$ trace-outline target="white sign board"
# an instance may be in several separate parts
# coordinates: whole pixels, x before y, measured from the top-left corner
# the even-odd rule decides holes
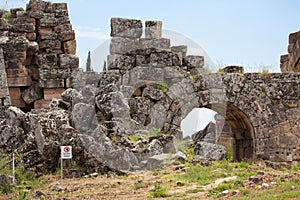
[[[72,146],[61,146],[61,159],[72,159]]]

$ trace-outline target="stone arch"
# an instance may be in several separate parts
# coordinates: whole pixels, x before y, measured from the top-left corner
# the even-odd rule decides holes
[[[229,102],[225,103],[207,105],[204,107],[214,110],[225,118],[225,120],[230,127],[232,133],[233,139],[232,143],[233,157],[234,160],[240,161],[244,159],[250,159],[254,158],[255,154],[255,135],[253,126],[249,117],[240,109],[236,106]]]

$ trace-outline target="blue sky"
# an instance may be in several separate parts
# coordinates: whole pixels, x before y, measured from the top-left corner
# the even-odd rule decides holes
[[[103,43],[109,37],[111,17],[123,17],[140,19],[144,21],[150,19],[162,20],[164,29],[175,31],[184,35],[190,38],[202,47],[216,64],[217,66],[234,65],[243,65],[249,71],[253,71],[268,67],[272,71],[279,71],[279,56],[287,52],[288,34],[300,30],[300,0],[273,1],[269,0],[249,0],[245,1],[237,0],[195,0],[183,1],[175,0],[171,1],[161,0],[144,1],[132,0],[125,1],[117,0],[106,1],[94,0],[65,0],[68,4],[70,17],[77,36],[77,53],[82,62],[86,57],[88,50],[92,50]],[[22,0],[0,0],[0,8],[8,9],[12,7],[24,7],[28,1]],[[52,2],[60,2],[62,1],[52,0]]]

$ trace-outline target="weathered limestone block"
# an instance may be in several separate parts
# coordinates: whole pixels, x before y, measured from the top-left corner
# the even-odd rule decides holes
[[[30,33],[34,32],[35,28],[36,27],[32,24],[14,24],[12,27],[12,29],[16,32],[23,32]]]
[[[199,142],[195,145],[194,150],[195,148],[195,154],[198,155],[202,156],[207,159],[216,160],[222,160],[224,159],[226,154],[226,150],[225,147],[220,145],[208,143],[206,142]]]
[[[42,18],[44,14],[44,12],[40,10],[29,10],[31,11],[27,11],[27,15],[32,18],[37,19],[38,19],[38,20]]]
[[[136,38],[140,38],[142,34],[143,30],[142,29],[142,24],[141,20],[132,19],[116,18],[111,18],[111,36],[114,37],[119,37]]]
[[[31,56],[35,55],[38,51],[39,50],[39,46],[37,42],[33,41],[30,41],[28,44],[28,48],[26,54],[27,56]]]
[[[69,77],[71,77],[71,70],[68,68],[64,69],[38,69],[39,73],[39,78],[44,79],[65,79]]]
[[[8,30],[10,26],[8,22],[6,20],[2,18],[0,18],[0,30],[3,31],[7,31]]]
[[[243,74],[244,72],[244,68],[241,66],[228,66],[223,69],[225,73],[239,73]]]
[[[26,33],[26,38],[30,41],[35,41],[36,39],[36,33],[31,33],[33,32],[30,33]]]
[[[11,101],[11,105],[19,108],[24,108],[26,104],[25,103],[23,100],[24,99],[16,99],[12,98]]]
[[[61,42],[58,40],[43,40],[39,42],[39,47],[41,50],[44,49],[51,48],[49,49],[60,50],[61,48]]]
[[[145,38],[161,38],[162,34],[162,21],[146,21],[145,24]]]
[[[111,55],[116,54],[130,54],[131,52],[135,52],[138,48],[139,44],[138,40],[133,39],[129,38],[114,37],[111,39],[110,48],[110,53]]]
[[[59,55],[59,68],[65,69],[66,68],[78,68],[79,64],[79,58],[77,56],[69,54],[63,54]]]
[[[183,60],[183,65],[188,67],[188,69],[193,68],[203,68],[204,64],[204,58],[203,56],[199,56],[190,55],[186,56]]]
[[[70,20],[68,16],[64,16],[60,17],[55,19],[57,19],[57,23],[60,24],[70,24]]]
[[[144,89],[142,95],[143,96],[152,100],[154,100],[158,101],[162,99],[164,95],[163,91],[162,90],[150,87],[151,88],[147,87],[145,88]]]
[[[75,31],[73,30],[64,30],[60,32],[58,36],[58,39],[62,42],[73,40],[75,40]]]
[[[47,2],[42,0],[30,0],[30,1],[26,8],[27,11],[36,10],[44,12],[48,11],[49,13],[49,8],[46,7],[49,7],[49,3],[51,2]]]
[[[39,27],[38,30],[39,35],[49,35],[53,33],[52,28],[50,27],[42,27],[44,28]]]
[[[122,84],[126,85],[130,85],[137,88],[136,86],[138,86],[138,87],[148,81],[151,82],[155,82],[164,81],[164,77],[163,70],[162,68],[157,68],[146,66],[140,67],[142,66],[139,66],[134,68],[129,72],[131,73],[127,73],[123,76],[122,83]]]
[[[26,51],[28,47],[28,40],[23,36],[18,36],[13,39],[9,38],[10,40],[7,41],[5,51],[5,56],[6,56],[5,60],[6,60],[10,63],[16,67],[14,64],[24,64],[24,63],[26,59]]]
[[[28,88],[23,91],[22,92],[22,98],[26,104],[30,104],[34,102],[34,101],[38,99],[38,95],[34,88],[35,87],[30,87]]]
[[[36,56],[37,58],[37,59],[39,66],[43,67],[44,66],[58,66],[58,59],[56,54],[40,54]]]
[[[51,32],[49,35],[49,33],[45,33],[39,34],[39,35],[38,39],[41,40],[56,40],[58,38],[58,34],[56,33]]]
[[[43,88],[44,98],[46,100],[52,100],[53,98],[60,99],[62,98],[61,95],[65,90],[64,88],[45,88],[44,90]]]
[[[64,31],[72,31],[72,25],[70,24],[61,24],[55,27],[54,28],[54,32],[58,34],[62,33]]]
[[[16,18],[17,16],[17,12],[21,11],[25,11],[24,10],[23,8],[13,8],[11,9],[10,10],[11,16],[12,18]]]
[[[59,25],[58,19],[56,18],[55,17],[54,13],[47,13],[49,14],[44,14],[42,18],[40,19],[39,26],[43,28],[46,27],[54,27],[58,25]]]
[[[25,66],[21,65],[19,65],[18,68],[8,68],[6,71],[8,79],[9,78],[15,78],[28,76],[28,72]]]
[[[151,49],[152,51],[151,50],[148,54],[152,52],[160,52],[169,51],[171,50],[170,45],[170,39],[164,38],[158,38],[150,39],[142,38],[139,40],[139,44],[138,48],[139,50],[143,50],[147,52],[147,49]]]
[[[49,104],[51,103],[51,100],[47,100],[41,99],[42,100],[38,100],[34,102],[34,108],[37,109],[45,108],[49,108]]]
[[[289,36],[289,44],[291,44],[296,43],[296,42],[300,36],[300,31],[296,31],[298,32],[291,33]]]
[[[177,55],[176,55],[171,52],[159,52],[157,53],[151,53],[150,56],[150,64],[154,66],[172,66],[179,63],[176,62]]]
[[[114,54],[116,55],[108,55],[107,59],[107,63],[108,69],[114,69],[129,70],[135,67],[135,63],[136,59],[134,55],[118,55]]]
[[[42,88],[64,88],[64,79],[49,79],[47,80],[43,79],[39,79],[39,86]]]
[[[300,48],[297,49],[295,49],[291,54],[290,52],[289,61],[289,68],[293,70],[295,72],[300,72]]]
[[[75,55],[76,53],[76,40],[69,40],[71,41],[67,41],[63,43],[63,52],[66,54],[70,54]]]
[[[171,49],[172,52],[177,54],[178,56],[181,60],[186,57],[187,50],[187,46],[185,45],[180,45],[178,46],[172,46]]]
[[[10,87],[12,88],[9,88],[9,95],[15,99],[20,99],[21,97],[21,92],[19,87],[14,88]]]
[[[144,97],[136,97],[132,99],[130,99],[129,104],[130,107],[134,113],[139,114],[148,114],[146,115],[150,114],[150,107],[151,103],[149,99]]]
[[[97,126],[97,121],[95,107],[94,105],[91,105],[80,102],[80,103],[75,104],[72,111],[72,123],[73,123],[75,128],[80,132],[84,132],[83,133],[89,130],[94,130]]]
[[[30,77],[28,76],[24,76],[24,77],[8,78],[7,77],[8,86],[11,87],[18,87],[27,86],[31,86],[32,81]]]
[[[68,12],[67,3],[53,3],[53,11],[55,15],[55,17],[59,17],[68,16]]]
[[[27,15],[23,17],[14,18],[13,21],[12,30],[16,32],[25,32],[30,33],[35,32],[35,19],[27,17]]]

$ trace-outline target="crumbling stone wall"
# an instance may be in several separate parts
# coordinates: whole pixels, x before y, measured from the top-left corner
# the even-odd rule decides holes
[[[3,56],[3,52],[1,48],[0,51],[0,119],[5,117],[5,111],[7,107],[11,104],[10,101],[9,92],[7,83],[7,79],[6,74],[4,61]]]
[[[0,15],[0,48],[3,49],[5,68],[11,101],[11,105],[28,110],[35,108],[47,107],[53,97],[60,98],[60,95],[65,89],[70,87],[71,73],[78,70],[79,60],[75,55],[76,49],[75,33],[71,25],[68,15],[67,3],[53,3],[40,0],[31,0],[24,11],[22,8],[11,9],[10,12],[1,10]]]
[[[288,54],[280,56],[280,67],[282,72],[300,72],[300,31],[297,32],[291,33],[289,36],[289,44],[287,50],[288,50]]]
[[[137,20],[114,18],[111,21],[112,30],[111,35],[110,55],[108,57],[108,71],[101,74],[96,100],[98,120],[107,128],[108,134],[136,133],[153,128],[157,128],[164,132],[170,133],[180,138],[182,137],[180,126],[181,122],[193,108],[206,107],[214,110],[224,117],[232,132],[234,156],[237,160],[256,157],[276,161],[282,161],[286,162],[299,161],[300,105],[300,74],[291,73],[281,74],[240,73],[241,69],[236,73],[217,73],[205,74],[203,67],[203,57],[186,55],[187,46],[170,47],[169,39],[161,38],[161,31],[162,23],[158,21],[146,21],[145,38],[141,38],[142,32],[142,22]]]

